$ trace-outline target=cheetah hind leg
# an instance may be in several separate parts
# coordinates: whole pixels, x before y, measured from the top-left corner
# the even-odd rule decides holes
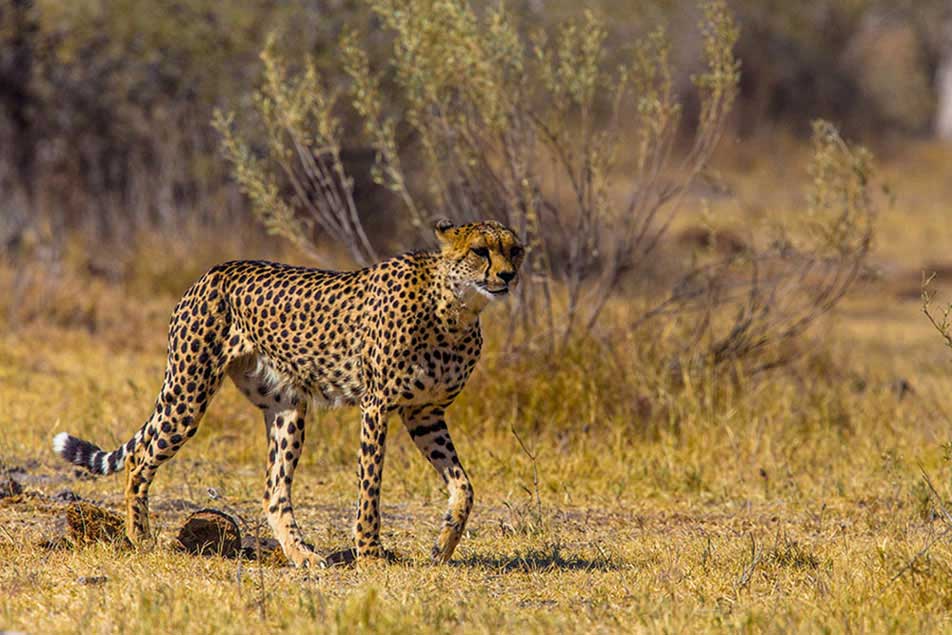
[[[177,380],[174,373],[167,379],[158,399],[156,409],[145,426],[143,438],[126,458],[125,466],[126,470],[125,502],[126,506],[126,535],[134,545],[148,548],[153,543],[149,522],[148,491],[158,468],[175,455],[185,442],[195,434],[209,402],[220,385],[222,372],[213,367],[207,375],[199,375],[196,389],[198,397],[192,401],[177,397],[173,388]]]
[[[137,435],[137,443],[125,460],[126,474],[125,500],[126,508],[126,535],[134,545],[149,548],[153,543],[149,522],[148,491],[158,468],[174,456],[187,441],[197,433],[199,424],[211,400],[221,385],[227,354],[217,342],[220,338],[209,337],[201,340],[190,334],[184,341],[174,328],[170,338],[170,357],[165,380],[158,396],[155,409],[143,428]],[[173,356],[182,347],[193,351],[196,357],[195,368],[187,374],[180,371]]]
[[[301,531],[294,518],[291,495],[294,472],[300,457],[304,441],[307,400],[293,391],[274,384],[273,379],[255,360],[246,358],[235,363],[228,369],[229,375],[242,393],[263,412],[268,445],[268,459],[263,505],[270,527],[289,561],[299,567],[313,567],[324,566],[324,561],[304,539]]]

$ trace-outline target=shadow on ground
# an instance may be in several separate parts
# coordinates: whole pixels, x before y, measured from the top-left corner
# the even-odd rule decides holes
[[[628,565],[609,556],[589,558],[563,554],[558,546],[552,546],[541,550],[530,549],[525,552],[505,556],[476,554],[465,559],[453,562],[453,566],[478,567],[493,569],[503,572],[540,572],[560,570],[567,571],[575,570],[588,571],[608,571],[626,569]]]

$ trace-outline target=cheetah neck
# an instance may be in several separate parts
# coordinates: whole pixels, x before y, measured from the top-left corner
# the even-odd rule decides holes
[[[478,323],[479,315],[491,300],[471,282],[457,280],[451,276],[446,265],[442,264],[437,273],[437,281],[441,291],[438,304],[438,313],[448,331],[452,332],[466,330]]]
[[[453,289],[453,294],[459,307],[460,312],[470,316],[473,319],[477,318],[484,308],[488,305],[491,300],[486,296],[485,292],[481,291],[472,283],[457,283]]]

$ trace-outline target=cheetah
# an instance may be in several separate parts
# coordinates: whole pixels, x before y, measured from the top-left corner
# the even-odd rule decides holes
[[[388,417],[397,412],[414,442],[448,487],[448,507],[431,554],[435,562],[448,562],[459,541],[473,505],[473,489],[448,432],[444,413],[463,388],[480,356],[482,342],[479,315],[489,303],[507,296],[515,287],[525,251],[515,232],[494,220],[458,226],[444,219],[433,224],[439,249],[406,253],[356,271],[337,272],[261,261],[233,261],[213,267],[192,286],[173,310],[169,330],[168,361],[163,384],[150,417],[126,444],[110,452],[63,432],[53,438],[53,449],[60,457],[99,476],[125,469],[126,535],[134,545],[149,544],[148,491],[158,467],[172,457],[196,433],[202,417],[226,374],[263,413],[269,446],[263,506],[271,529],[291,564],[307,567],[334,564],[318,556],[295,522],[291,499],[293,476],[303,449],[308,404],[330,407],[360,405],[361,421],[358,461],[358,498],[354,528],[355,547],[334,556],[348,560],[386,557],[380,541],[380,495]]]

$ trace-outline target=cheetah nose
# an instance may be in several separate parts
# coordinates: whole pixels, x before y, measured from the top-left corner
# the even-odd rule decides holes
[[[498,277],[506,283],[508,284],[510,282],[515,278],[516,274],[514,271],[503,271],[498,273]]]

